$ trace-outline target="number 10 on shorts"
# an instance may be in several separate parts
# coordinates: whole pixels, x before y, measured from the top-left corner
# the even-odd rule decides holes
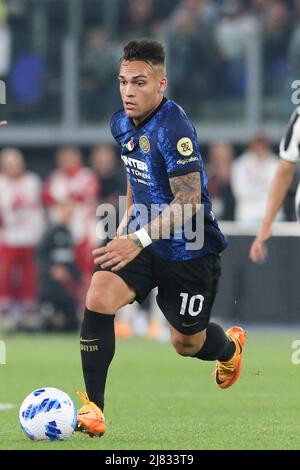
[[[193,296],[189,298],[189,294],[187,293],[182,293],[181,292],[180,297],[182,297],[182,301],[181,306],[180,315],[185,315],[187,309],[188,307],[188,314],[193,317],[197,316],[201,311],[203,306],[204,300],[204,299],[203,295],[199,294]]]

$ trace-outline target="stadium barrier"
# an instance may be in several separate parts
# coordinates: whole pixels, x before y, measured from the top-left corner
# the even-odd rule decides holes
[[[212,314],[215,317],[230,321],[265,324],[293,324],[300,323],[300,295],[299,280],[300,258],[300,227],[298,223],[290,222],[275,223],[273,229],[273,235],[267,243],[268,256],[264,263],[254,264],[249,258],[250,247],[259,226],[249,224],[222,222],[221,226],[229,241],[229,245],[222,255],[223,261],[223,269],[218,292]]]

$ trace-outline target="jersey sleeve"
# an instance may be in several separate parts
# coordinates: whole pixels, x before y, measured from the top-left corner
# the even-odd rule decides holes
[[[296,163],[300,162],[300,105],[293,113],[291,117],[285,134],[282,139],[280,143],[280,149],[279,153],[281,158],[292,163]]]
[[[165,162],[167,172],[169,177],[179,176],[193,172],[200,172],[202,167],[202,161],[197,140],[197,135],[193,126],[182,110],[176,109],[175,111],[169,110],[169,117],[165,121],[165,125],[161,126],[158,131],[158,149]]]

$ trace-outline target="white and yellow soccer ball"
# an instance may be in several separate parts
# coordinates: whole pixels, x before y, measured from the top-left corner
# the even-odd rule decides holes
[[[77,419],[77,410],[71,398],[64,392],[58,389],[50,387],[45,387],[34,391],[25,398],[19,410],[19,419],[22,429],[26,436],[33,440],[64,440],[71,436],[76,425]]]

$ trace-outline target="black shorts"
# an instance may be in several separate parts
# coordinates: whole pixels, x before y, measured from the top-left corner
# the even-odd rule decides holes
[[[179,332],[185,335],[192,335],[205,329],[209,322],[211,311],[217,291],[219,278],[221,273],[221,260],[219,254],[210,254],[186,261],[171,261],[159,257],[151,246],[142,250],[140,254],[123,268],[115,273],[136,291],[136,301],[142,303],[153,288],[158,287],[157,302],[168,322]]]

